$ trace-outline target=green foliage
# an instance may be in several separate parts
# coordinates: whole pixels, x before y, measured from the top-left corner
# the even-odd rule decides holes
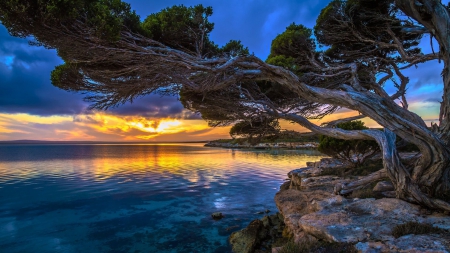
[[[350,168],[346,167],[338,168],[324,168],[320,174],[322,176],[329,175],[333,175],[342,177],[355,176],[366,176],[383,168],[383,164],[381,159],[379,160],[374,161],[369,159],[364,162],[364,164],[361,164],[355,167]]]
[[[215,25],[207,20],[213,13],[212,7],[203,7],[203,5],[197,5],[193,7],[187,7],[183,5],[177,5],[161,10],[160,12],[149,15],[144,21],[142,25],[147,36],[173,48],[178,49],[197,54],[212,56],[217,54],[219,50],[217,46],[213,42],[209,40],[209,35]]]
[[[336,0],[332,0],[321,12],[317,20],[314,29],[314,33],[318,42],[330,48],[324,54],[333,61],[343,62],[350,61],[354,61],[354,55],[349,52],[358,52],[358,58],[372,57],[375,56],[384,58],[389,57],[395,58],[396,50],[392,48],[386,48],[378,47],[370,40],[388,43],[392,43],[392,37],[388,32],[389,28],[399,38],[407,52],[411,54],[417,54],[421,51],[417,46],[422,35],[402,33],[401,28],[405,25],[412,25],[411,21],[397,17],[398,11],[393,0],[350,0],[346,1]],[[367,38],[367,41],[362,41],[361,38]]]
[[[363,164],[365,160],[379,150],[379,146],[375,141],[363,140],[346,140],[338,139],[327,136],[321,136],[320,138],[318,150],[321,152],[336,158],[343,159],[354,164],[356,166]],[[362,130],[367,129],[362,121],[352,121],[348,122],[337,124],[337,127],[346,130]]]
[[[230,136],[234,139],[238,137],[248,138],[247,139],[250,143],[255,144],[259,142],[262,137],[266,137],[270,135],[277,135],[280,131],[280,127],[278,121],[270,118],[266,118],[262,120],[244,121],[236,123],[230,130]]]
[[[411,234],[449,234],[449,231],[436,227],[435,227],[430,224],[414,222],[407,222],[407,223],[395,226],[392,231],[392,235],[396,238],[406,235]]]
[[[358,252],[356,248],[352,244],[348,243],[329,242],[323,241],[317,241],[319,242],[311,241],[305,241],[297,243],[291,240],[283,246],[281,250],[278,251],[278,253],[325,253],[323,252],[332,253],[354,253]]]
[[[220,49],[220,53],[228,55],[233,57],[241,55],[248,55],[249,53],[248,47],[244,47],[241,42],[240,40],[231,40]]]
[[[286,29],[283,33],[278,35],[272,42],[271,48],[271,52],[266,62],[273,65],[282,66],[292,71],[297,74],[300,74],[299,70],[303,67],[307,66],[309,63],[307,59],[315,50],[315,45],[314,41],[311,37],[312,35],[312,31],[304,26],[293,23],[286,28]]]
[[[120,32],[125,29],[138,33],[143,31],[141,27],[139,16],[133,11],[131,11],[130,5],[119,0],[5,0],[0,3],[0,21],[7,27],[9,32],[15,36],[24,37],[36,33],[32,30],[39,26],[32,26],[44,20],[49,27],[53,25],[58,26],[66,24],[72,24],[77,20],[87,24],[93,31],[100,38],[112,41],[117,41],[120,37]],[[33,19],[28,19],[24,17],[33,17]]]

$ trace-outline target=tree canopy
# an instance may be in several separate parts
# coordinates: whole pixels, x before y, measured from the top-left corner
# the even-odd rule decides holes
[[[129,5],[118,0],[5,0],[0,2],[0,20],[13,35],[21,37],[32,35],[36,44],[55,49],[65,62],[51,74],[53,84],[65,90],[87,93],[86,99],[96,108],[106,109],[148,94],[177,95],[187,109],[199,112],[213,126],[239,123],[260,118],[285,119],[301,125],[317,133],[341,139],[375,140],[382,149],[384,169],[395,185],[397,197],[433,208],[450,210],[450,116],[450,27],[449,7],[436,0],[333,0],[323,9],[313,30],[294,23],[273,40],[270,57],[264,61],[254,56],[238,41],[232,40],[221,48],[209,39],[209,35],[214,26],[208,19],[213,13],[211,8],[198,5],[193,7],[173,6],[151,15],[142,22]],[[439,120],[430,127],[415,113],[409,110],[406,92],[410,81],[403,71],[430,60],[441,60],[444,65],[442,73],[442,99]],[[309,121],[336,111],[339,107],[357,111],[361,114],[346,121],[369,117],[383,127],[384,131],[371,129],[347,130],[335,127],[336,121],[319,127]],[[413,162],[406,163],[400,159],[395,144],[396,135],[418,147],[420,153]],[[437,40],[439,50],[425,55],[418,45],[425,33]],[[336,187],[336,193],[353,189],[359,184],[349,184]],[[396,91],[389,93],[384,87],[389,80],[395,84]]]

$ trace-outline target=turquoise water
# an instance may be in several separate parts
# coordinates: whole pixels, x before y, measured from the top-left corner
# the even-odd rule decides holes
[[[150,145],[0,145],[0,252],[190,252],[232,252],[227,239],[231,233],[244,227],[252,220],[264,216],[256,213],[269,209],[273,213],[277,211],[272,199],[290,170],[304,166],[307,161],[319,160],[322,156],[316,151],[249,151],[202,147],[204,144]],[[214,212],[221,212],[226,216],[217,222],[209,216]]]

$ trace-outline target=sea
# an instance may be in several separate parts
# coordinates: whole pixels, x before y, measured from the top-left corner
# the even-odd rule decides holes
[[[204,143],[171,144],[0,144],[0,252],[41,253],[52,252],[76,253],[103,252],[108,253],[181,252],[222,253],[231,252],[231,246],[228,241],[230,234],[247,226],[251,220],[262,218],[268,209],[269,215],[277,212],[274,197],[280,186],[286,180],[288,171],[305,166],[306,162],[319,160],[324,156],[316,150],[247,150],[204,147]],[[215,221],[210,215],[215,212],[221,212],[225,217]]]

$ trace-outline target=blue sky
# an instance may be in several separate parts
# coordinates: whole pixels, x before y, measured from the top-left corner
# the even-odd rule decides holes
[[[88,104],[82,101],[82,95],[59,90],[50,83],[50,73],[55,66],[63,63],[54,50],[48,50],[41,47],[29,46],[27,40],[10,36],[4,27],[0,24],[0,140],[27,139],[65,140],[154,140],[158,141],[181,140],[201,140],[227,137],[227,130],[211,129],[196,115],[186,111],[175,97],[146,96],[132,103],[104,112],[90,112],[86,110]],[[143,20],[149,14],[170,6],[182,4],[189,6],[199,4],[213,7],[214,13],[210,19],[216,26],[210,37],[216,44],[223,45],[231,39],[240,40],[257,56],[265,60],[269,53],[272,39],[293,22],[312,28],[321,9],[327,5],[330,1],[304,1],[284,0],[274,1],[252,0],[234,0],[226,1],[218,0],[156,1],[132,0],[127,1]],[[435,61],[420,66],[407,72],[411,79],[407,95],[411,102],[411,108],[428,121],[434,120],[437,116],[442,89],[440,73],[443,67]],[[425,39],[421,45],[426,53],[431,51],[429,39]],[[114,126],[108,127],[113,120],[117,124],[125,124],[126,127]],[[163,129],[159,126],[163,123],[170,128]],[[141,122],[143,126],[139,128],[136,122]],[[103,122],[100,128],[97,122]],[[149,129],[148,125],[156,126]]]

